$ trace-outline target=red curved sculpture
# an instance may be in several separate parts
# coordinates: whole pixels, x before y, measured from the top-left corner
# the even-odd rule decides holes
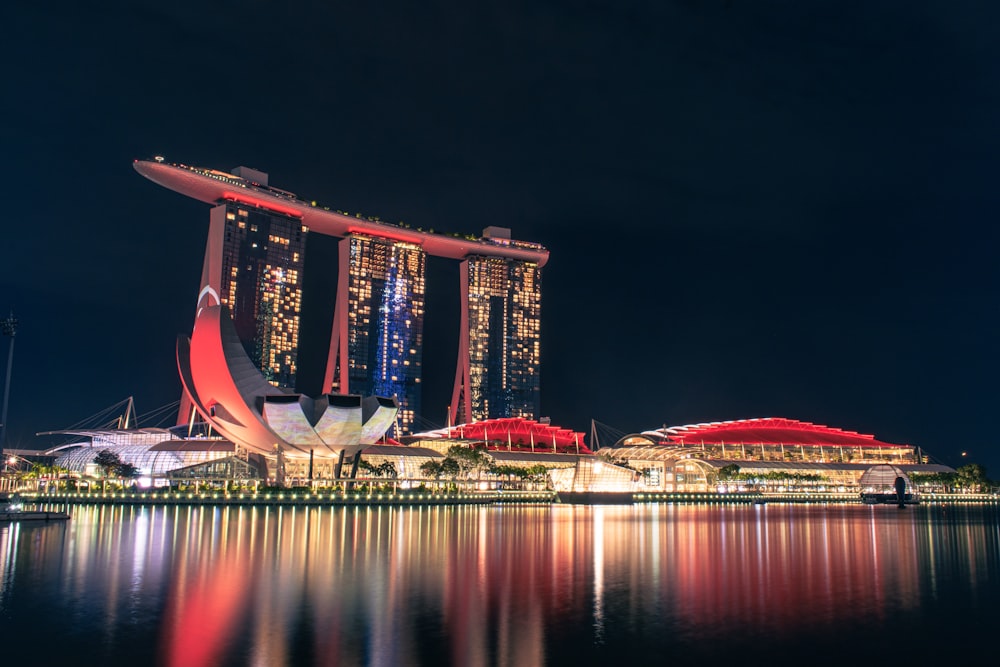
[[[177,346],[177,364],[184,392],[203,419],[232,442],[251,451],[263,454],[274,454],[279,447],[289,456],[328,456],[351,455],[382,437],[394,421],[399,406],[395,398],[328,395],[315,398],[282,390],[269,384],[246,354],[225,306],[209,304],[207,297],[199,308],[191,338],[180,337]]]

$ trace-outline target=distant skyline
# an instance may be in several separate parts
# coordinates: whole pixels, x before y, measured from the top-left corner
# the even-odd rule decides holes
[[[338,8],[315,2],[199,3],[183,1],[167,4],[140,1],[110,10],[60,2],[36,7],[21,2],[5,11],[8,103],[0,109],[6,211],[0,255],[0,314],[19,317],[9,409],[8,445],[29,448],[55,444],[34,432],[64,428],[132,394],[141,416],[179,397],[173,340],[191,328],[209,207],[161,189],[134,173],[131,160],[161,154],[172,160],[213,168],[254,167],[270,173],[272,184],[333,207],[442,231],[475,233],[499,225],[552,251],[542,277],[541,412],[555,423],[588,433],[591,418],[627,433],[667,425],[758,417],[785,417],[869,433],[884,441],[918,445],[947,465],[978,461],[1000,478],[1000,452],[989,433],[998,395],[998,174],[1000,170],[1000,7],[972,4],[795,2],[538,3],[478,6],[455,3]],[[427,296],[424,417],[443,424],[455,365],[458,268],[428,260],[428,279],[447,288]]]

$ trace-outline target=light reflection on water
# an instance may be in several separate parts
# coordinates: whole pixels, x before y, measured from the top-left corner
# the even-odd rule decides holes
[[[722,505],[302,508],[77,506],[68,525],[0,524],[0,638],[10,657],[22,649],[27,659],[42,645],[47,655],[82,664],[133,662],[194,667],[225,664],[494,665],[591,664],[620,659],[643,664],[705,664],[766,650],[772,663],[797,663],[805,650],[813,663],[857,659],[859,652],[889,657],[905,650],[925,659],[947,650],[947,632],[980,633],[1000,590],[1000,535],[995,508],[924,506],[913,508],[773,504],[764,506]]]

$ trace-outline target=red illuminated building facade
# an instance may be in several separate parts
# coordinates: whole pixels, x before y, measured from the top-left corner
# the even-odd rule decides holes
[[[410,437],[407,441],[414,442],[436,440],[446,444],[460,441],[479,446],[489,451],[501,451],[585,455],[594,453],[587,447],[584,433],[552,425],[546,421],[539,421],[521,418],[497,418],[424,432]]]
[[[642,476],[641,484],[652,491],[715,491],[720,484],[720,472],[724,467],[741,473],[742,486],[755,477],[777,487],[790,487],[832,490],[854,489],[863,474],[875,465],[890,464],[905,472],[935,473],[953,471],[949,467],[932,463],[919,447],[881,441],[871,435],[784,418],[760,418],[667,427],[624,436],[612,447],[602,449],[598,452],[611,462],[628,465]]]

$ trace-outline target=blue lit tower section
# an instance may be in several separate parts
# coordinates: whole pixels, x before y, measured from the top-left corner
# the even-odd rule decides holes
[[[451,408],[453,421],[463,423],[505,417],[537,418],[540,411],[540,330],[541,270],[537,262],[487,256],[470,256],[461,263],[461,289],[463,306],[458,367]]]
[[[331,389],[342,393],[394,397],[399,401],[398,424],[401,433],[409,433],[415,417],[420,414],[426,253],[417,245],[368,235],[352,234],[340,242],[338,293],[331,349],[335,351],[337,361]]]
[[[238,202],[226,202],[213,209],[211,227],[221,230],[221,272],[218,297],[221,304],[228,306],[233,318],[237,334],[249,356],[272,385],[294,389],[296,380],[305,243],[308,230],[299,219]]]

